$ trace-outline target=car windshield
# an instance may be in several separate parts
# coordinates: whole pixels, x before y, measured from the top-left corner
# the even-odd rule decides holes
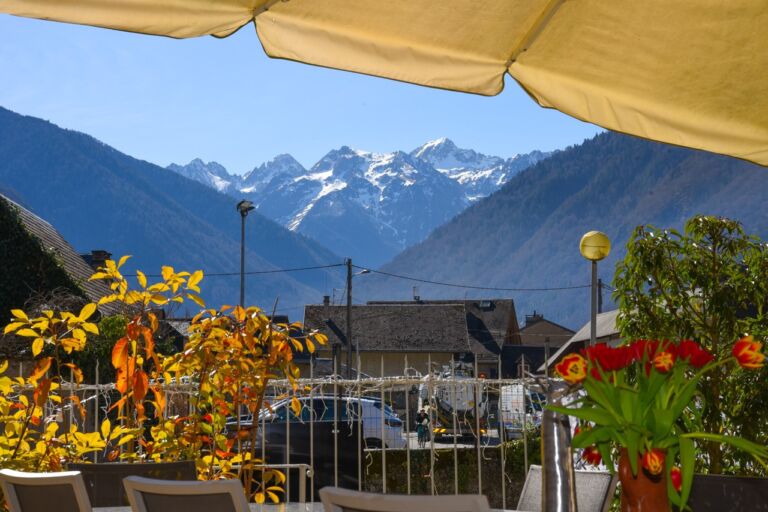
[[[279,402],[272,406],[272,412],[266,409],[261,412],[259,417],[272,422],[285,422],[289,416],[291,422],[299,421],[303,422],[312,420],[319,421],[347,421],[350,416],[357,417],[357,403],[347,400],[340,400],[326,397],[309,399],[305,397],[299,400],[302,407],[300,415],[297,417],[290,408],[290,401],[284,400]],[[338,413],[335,409],[335,404],[339,404]]]
[[[389,416],[398,416],[390,405],[385,404],[384,407],[385,414]],[[374,403],[373,401],[373,406],[381,411],[382,405],[383,404],[379,401],[375,401]]]

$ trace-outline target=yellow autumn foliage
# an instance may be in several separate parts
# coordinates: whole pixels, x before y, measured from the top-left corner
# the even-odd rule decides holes
[[[270,378],[285,378],[292,384],[294,394],[299,393],[296,382],[299,372],[293,361],[293,351],[309,350],[327,341],[322,334],[302,331],[300,324],[275,324],[262,309],[224,306],[219,309],[206,308],[200,295],[203,272],[176,272],[173,267],[163,266],[160,280],[151,284],[143,272],[136,271],[137,288],[133,288],[120,270],[130,257],[124,256],[117,261],[109,260],[90,279],[104,281],[112,292],[95,303],[86,304],[79,312],[45,310],[35,318],[16,308],[3,332],[28,339],[34,363],[25,377],[6,376],[7,361],[0,364],[0,467],[31,471],[61,471],[70,462],[83,462],[95,451],[107,459],[138,462],[194,460],[201,479],[237,478],[250,483],[245,490],[249,498],[258,502],[276,499],[285,475],[279,472],[262,470],[255,455],[256,429],[226,435],[225,420],[245,408],[255,415],[265,406],[264,395]],[[99,304],[121,302],[131,314],[122,336],[114,345],[110,360],[116,371],[115,387],[120,395],[96,431],[83,431],[83,425],[92,425],[76,392],[83,377],[72,356],[86,348],[90,336],[100,333],[94,319]],[[191,321],[189,338],[181,352],[168,356],[156,352],[155,335],[161,323],[153,309],[189,300],[203,308]],[[192,386],[190,414],[184,417],[165,417],[166,401],[164,387],[173,382]],[[61,417],[65,408],[78,418],[65,429]],[[290,406],[301,406],[294,396]],[[58,412],[45,417],[45,410]],[[75,382],[65,381],[65,373]]]

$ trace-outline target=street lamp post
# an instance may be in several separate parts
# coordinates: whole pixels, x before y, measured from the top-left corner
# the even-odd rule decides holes
[[[245,220],[249,212],[255,209],[252,202],[247,200],[241,200],[236,207],[241,216],[241,250],[240,273],[240,299],[239,303],[241,307],[244,307],[245,283]]]
[[[598,304],[598,283],[597,262],[608,256],[610,252],[610,241],[606,234],[599,231],[590,231],[581,238],[579,249],[582,256],[591,262],[591,309],[590,332],[590,346],[596,345],[596,320]]]

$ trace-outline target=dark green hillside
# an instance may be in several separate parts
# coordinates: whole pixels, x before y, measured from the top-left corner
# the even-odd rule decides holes
[[[768,237],[768,169],[730,158],[651,142],[613,133],[604,133],[578,146],[568,148],[516,176],[498,192],[474,205],[445,225],[434,231],[426,241],[405,251],[384,267],[385,271],[436,280],[500,287],[537,288],[588,284],[589,266],[578,253],[578,242],[584,232],[595,228],[606,232],[615,244],[612,254],[601,266],[601,277],[608,283],[612,277],[614,263],[624,255],[623,247],[633,228],[641,223],[680,228],[686,218],[698,213],[722,215],[741,220],[748,231]],[[511,296],[517,300],[518,315],[529,313],[535,308],[548,318],[576,329],[589,318],[588,290],[550,292],[467,292],[469,296]],[[358,284],[358,297],[408,297],[414,283],[371,276]],[[423,298],[464,296],[465,290],[421,285],[420,293]]]
[[[115,255],[134,254],[131,267],[155,273],[164,264],[186,269],[202,268],[210,272],[235,272],[239,270],[240,220],[233,199],[155,165],[127,156],[85,134],[63,129],[40,119],[22,116],[0,108],[0,182],[2,189],[11,191],[38,215],[53,224],[78,251],[87,252],[93,249],[106,249]],[[340,262],[340,258],[315,242],[289,231],[260,215],[252,213],[247,222],[247,268],[253,270],[321,265]],[[248,279],[248,301],[267,306],[279,295],[283,306],[297,306],[307,300],[317,300],[332,275],[318,271],[293,274],[272,274]],[[235,277],[210,278],[204,281],[204,294],[213,304],[236,303],[238,296],[239,278]]]

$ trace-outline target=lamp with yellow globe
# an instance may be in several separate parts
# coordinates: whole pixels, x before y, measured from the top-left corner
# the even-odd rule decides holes
[[[596,324],[598,293],[598,285],[597,262],[608,256],[610,252],[610,241],[605,233],[598,231],[590,231],[582,236],[579,247],[581,255],[586,259],[591,261],[592,276],[591,283],[591,309],[590,332],[590,347],[596,343]]]

